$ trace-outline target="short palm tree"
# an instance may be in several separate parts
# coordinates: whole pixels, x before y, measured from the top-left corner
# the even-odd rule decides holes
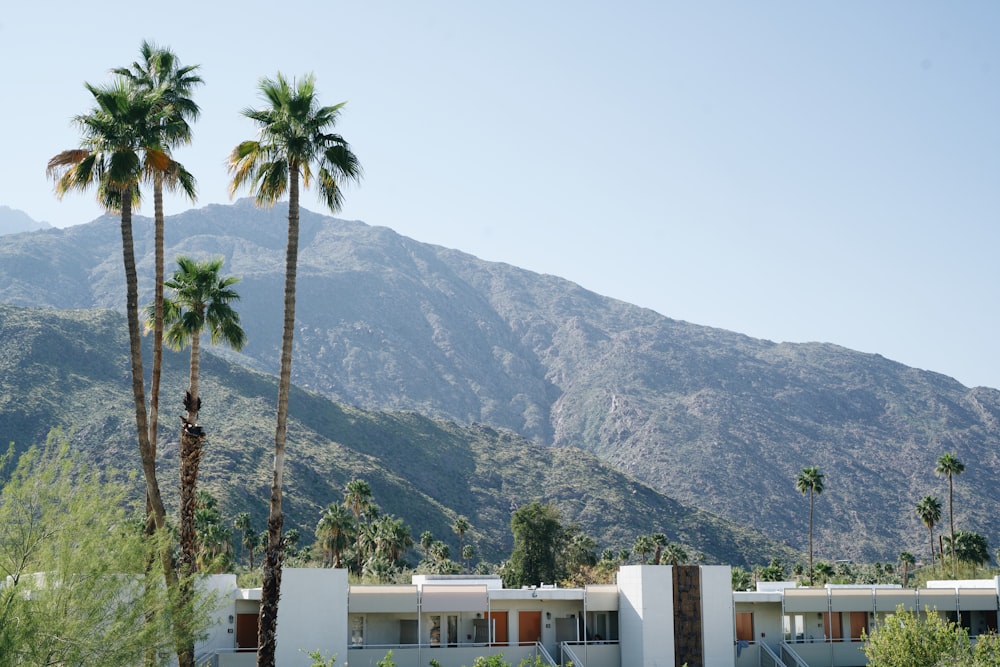
[[[803,468],[796,478],[795,488],[802,493],[809,495],[809,573],[810,585],[812,585],[813,573],[813,527],[814,505],[814,496],[822,493],[824,489],[824,476],[817,466]]]
[[[915,511],[917,515],[929,531],[930,541],[930,563],[933,565],[935,557],[934,540],[934,536],[933,532],[934,526],[940,522],[942,510],[940,501],[936,498],[932,496],[926,496],[919,501],[915,507]]]
[[[258,205],[271,205],[288,193],[288,239],[286,253],[283,330],[275,437],[275,453],[268,525],[268,547],[265,554],[258,656],[259,667],[273,667],[281,570],[282,490],[295,316],[295,300],[299,229],[299,186],[309,187],[315,167],[320,198],[333,213],[341,208],[344,183],[359,180],[361,173],[360,164],[345,140],[332,132],[344,103],[332,106],[320,106],[316,96],[314,76],[309,75],[297,82],[288,80],[279,73],[275,79],[261,78],[259,89],[267,104],[265,109],[247,109],[242,113],[259,125],[259,139],[241,142],[230,155],[229,166],[232,175],[231,194],[248,185],[252,189]]]
[[[315,530],[316,536],[323,550],[324,560],[335,568],[342,568],[341,555],[349,544],[349,540],[355,528],[354,520],[346,508],[342,504],[332,503],[323,512]]]
[[[182,575],[189,576],[194,573],[195,545],[194,514],[196,502],[197,479],[205,433],[198,423],[201,400],[199,389],[201,336],[207,329],[212,344],[223,344],[238,351],[245,345],[246,335],[240,324],[240,317],[231,304],[240,298],[232,287],[240,278],[219,276],[224,261],[220,258],[198,261],[180,255],[177,260],[178,267],[171,280],[163,283],[172,293],[163,300],[163,318],[166,343],[175,350],[190,346],[189,387],[184,398],[186,414],[182,419],[180,443],[180,496],[179,529],[181,553],[180,562]]]
[[[647,562],[647,554],[654,552],[657,547],[652,535],[646,534],[637,537],[632,549],[633,553],[639,554],[641,559],[641,563],[644,564]]]
[[[955,538],[955,529],[953,509],[954,508],[953,487],[953,478],[965,471],[965,465],[952,453],[945,453],[938,458],[936,463],[935,472],[938,475],[947,477],[949,486],[949,512],[950,534],[952,544],[954,544]],[[953,575],[956,567],[955,559],[953,557]]]

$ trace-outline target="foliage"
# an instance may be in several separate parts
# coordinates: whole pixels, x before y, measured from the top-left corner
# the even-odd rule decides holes
[[[894,614],[887,617],[864,640],[863,651],[870,667],[932,667],[943,664],[954,665],[969,664],[972,655],[967,631],[958,624],[946,620],[935,611],[926,609],[924,614],[909,612],[901,604]]]
[[[335,667],[336,661],[336,653],[327,659],[319,650],[315,650],[308,653],[309,658],[313,661],[310,667]]]
[[[395,667],[395,663],[392,659],[392,650],[389,650],[385,656],[381,659],[376,662],[377,667]]]
[[[741,567],[733,567],[731,570],[731,586],[734,591],[742,591],[751,590],[753,582],[752,573]]]
[[[943,540],[946,553],[955,556],[959,561],[979,565],[986,565],[990,560],[990,554],[987,540],[983,535],[970,531],[955,531],[953,546],[951,536],[944,536]]]
[[[165,534],[148,541],[141,530],[142,522],[129,521],[126,512],[127,486],[106,480],[53,435],[43,448],[32,448],[22,454],[0,493],[0,578],[8,582],[0,590],[0,665],[33,664],[69,664],[131,665],[141,663],[145,655],[156,655],[162,663],[174,647],[169,621],[168,604],[162,578],[154,577],[152,586],[143,572]],[[207,626],[203,595],[183,611],[191,637]]]
[[[537,501],[516,509],[511,518],[511,528],[514,538],[514,547],[503,576],[505,586],[509,588],[520,588],[526,585],[539,585],[546,582],[554,583],[563,577],[558,568],[558,555],[565,542],[566,534],[558,509],[554,505],[542,504]]]

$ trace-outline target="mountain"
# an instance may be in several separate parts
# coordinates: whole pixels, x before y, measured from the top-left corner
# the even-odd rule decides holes
[[[0,235],[13,234],[41,229],[47,229],[52,227],[48,223],[35,221],[24,212],[4,206],[0,206]]]
[[[360,477],[372,483],[374,498],[384,511],[404,518],[417,536],[426,529],[447,542],[454,542],[450,527],[457,513],[469,517],[480,555],[496,563],[511,551],[510,510],[536,499],[557,504],[566,520],[575,521],[604,548],[629,548],[638,534],[664,531],[701,552],[708,562],[754,563],[776,555],[790,560],[795,552],[750,530],[675,501],[600,462],[594,455],[571,448],[541,448],[513,433],[482,425],[464,426],[408,412],[369,411],[336,404],[317,394],[296,389],[291,399],[285,495],[286,527],[299,527],[309,542],[322,508],[341,500],[346,481]],[[137,496],[141,490],[131,406],[127,333],[123,315],[110,311],[58,311],[0,306],[0,435],[20,449],[44,441],[49,429],[55,427],[98,465],[131,476]],[[236,365],[209,353],[202,360],[200,390],[204,404],[200,421],[209,433],[199,481],[211,491],[229,516],[249,510],[261,529],[266,520],[271,475],[276,379]],[[166,352],[159,461],[161,489],[175,502],[180,400],[187,383],[187,356]]]
[[[936,457],[953,450],[969,469],[956,480],[956,521],[961,528],[982,532],[996,545],[1000,532],[998,473],[1000,469],[1000,392],[986,388],[968,389],[950,378],[830,344],[780,344],[684,322],[596,294],[570,282],[405,238],[388,229],[302,212],[294,383],[334,400],[367,409],[409,410],[466,424],[480,423],[517,432],[537,446],[582,449],[671,497],[803,548],[807,541],[807,499],[793,489],[796,472],[817,464],[826,476],[826,489],[816,502],[816,557],[893,560],[902,549],[924,554],[927,533],[912,509],[921,496],[947,494],[947,482],[932,475]],[[251,336],[242,354],[223,353],[227,359],[266,373],[276,373],[280,341],[285,215],[282,209],[260,210],[245,201],[232,206],[210,206],[167,218],[167,254],[222,255],[227,273],[242,276],[240,310]],[[101,218],[87,225],[0,238],[0,303],[58,308],[122,308],[124,292],[117,219]],[[152,224],[142,217],[136,221],[136,243],[146,300],[151,298]]]

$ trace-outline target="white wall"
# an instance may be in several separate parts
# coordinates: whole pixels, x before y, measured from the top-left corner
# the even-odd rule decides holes
[[[735,632],[734,609],[731,578],[731,568],[727,566],[701,566],[701,580],[704,665],[712,667],[735,667],[735,648],[734,644]]]
[[[236,574],[221,574],[200,577],[197,581],[199,592],[206,593],[211,596],[215,604],[210,616],[212,624],[207,631],[207,636],[195,645],[195,654],[200,656],[203,652],[232,649],[235,644],[235,623],[229,619],[235,619],[235,606],[234,602],[237,585]]]
[[[621,567],[617,576],[620,595],[619,607],[621,664],[631,667],[674,667],[674,636],[672,566],[635,565]]]
[[[282,667],[307,666],[312,665],[307,653],[318,649],[327,659],[336,653],[339,664],[348,658],[348,578],[346,569],[326,568],[283,568],[278,612],[276,658],[276,663]]]

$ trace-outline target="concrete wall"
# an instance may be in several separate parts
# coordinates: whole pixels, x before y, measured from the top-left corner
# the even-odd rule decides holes
[[[631,667],[674,667],[674,635],[672,567],[637,565],[619,568],[618,584],[621,595],[619,605],[621,664]]]
[[[735,628],[731,568],[727,566],[701,566],[701,585],[704,640],[703,645],[704,665],[711,667],[733,667],[735,663]]]
[[[199,591],[210,596],[215,604],[210,615],[212,625],[209,627],[206,638],[196,643],[195,654],[200,655],[209,651],[226,650],[232,649],[235,645],[234,604],[234,599],[237,588],[236,574],[219,574],[199,578],[197,584]]]
[[[347,658],[349,629],[347,614],[348,579],[346,569],[285,568],[282,573],[281,598],[278,611],[276,663],[282,667],[307,666],[312,664],[307,653],[318,649],[326,658],[336,654],[340,663]]]

